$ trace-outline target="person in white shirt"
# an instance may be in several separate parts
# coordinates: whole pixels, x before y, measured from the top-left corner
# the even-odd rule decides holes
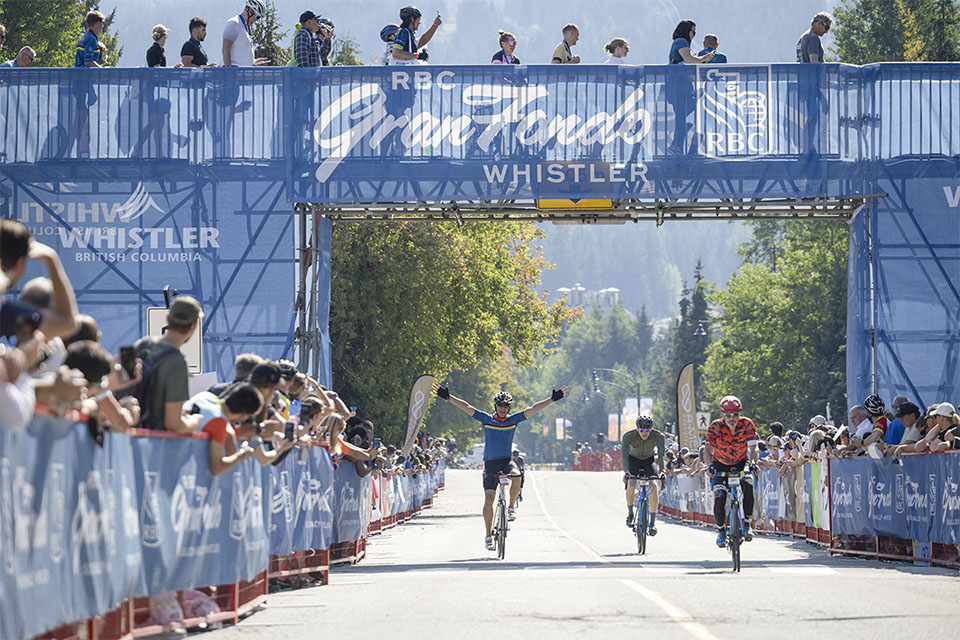
[[[605,64],[622,64],[626,63],[625,58],[629,50],[629,45],[626,39],[617,37],[613,39],[603,47],[611,55],[605,62]]]
[[[227,21],[223,33],[222,53],[224,66],[262,66],[268,62],[267,58],[254,58],[254,48],[251,35],[251,27],[256,20],[262,19],[265,14],[265,7],[262,0],[247,0],[246,5],[243,12]]]
[[[383,41],[386,45],[385,51],[380,60],[380,64],[385,66],[391,64],[393,60],[393,53],[395,37],[400,28],[400,26],[396,24],[389,24],[381,29],[380,36]]]

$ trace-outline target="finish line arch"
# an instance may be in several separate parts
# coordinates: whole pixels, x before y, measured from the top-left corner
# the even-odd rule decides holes
[[[204,303],[205,369],[227,374],[234,354],[253,348],[278,358],[295,354],[322,380],[329,380],[329,261],[331,220],[539,221],[592,224],[703,219],[840,218],[851,222],[847,374],[850,399],[876,390],[885,396],[904,389],[921,402],[957,398],[957,339],[960,320],[960,167],[960,66],[954,64],[779,65],[355,67],[311,69],[110,70],[28,69],[0,77],[0,212],[28,223],[40,239],[57,247],[85,305],[120,345],[143,333],[144,308],[159,304],[165,283],[198,297]],[[609,200],[602,209],[549,209],[543,200]]]

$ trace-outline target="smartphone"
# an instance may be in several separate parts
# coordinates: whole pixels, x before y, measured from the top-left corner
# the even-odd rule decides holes
[[[124,346],[120,348],[120,364],[122,369],[126,376],[126,380],[131,380],[135,377],[136,361],[136,352],[133,346]]]
[[[284,436],[285,440],[289,441],[293,441],[294,435],[295,423],[291,421],[287,421],[284,426]]]
[[[381,439],[379,438],[374,438],[373,443],[373,447],[378,450],[381,446]]]

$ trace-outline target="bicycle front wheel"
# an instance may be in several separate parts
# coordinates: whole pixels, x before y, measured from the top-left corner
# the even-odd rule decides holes
[[[736,504],[731,507],[730,530],[730,539],[729,541],[734,572],[740,572],[740,567],[741,561],[740,552],[742,537],[742,529],[739,515],[739,511]]]
[[[649,517],[646,500],[641,505],[640,511],[637,515],[637,520],[635,524],[638,546],[638,554],[645,554],[647,541],[647,530],[649,521]]]
[[[505,556],[505,544],[508,526],[507,519],[506,506],[504,502],[500,502],[498,510],[498,520],[499,524],[497,545],[498,549],[498,558],[502,560]]]

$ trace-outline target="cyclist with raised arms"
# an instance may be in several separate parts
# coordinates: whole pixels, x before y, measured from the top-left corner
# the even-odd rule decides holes
[[[726,524],[726,504],[728,488],[726,483],[716,474],[731,471],[742,472],[749,461],[752,465],[757,463],[758,456],[756,428],[752,420],[741,416],[742,404],[736,396],[724,396],[720,402],[721,418],[713,421],[708,429],[704,457],[704,463],[708,466],[711,476],[711,484],[714,495],[714,515],[719,531],[716,543],[722,549],[726,544],[727,531]],[[753,540],[749,525],[754,506],[753,477],[748,474],[740,486],[742,494],[742,502],[745,521],[743,525],[743,541]]]
[[[555,402],[561,400],[569,391],[568,387],[554,388],[551,396],[534,404],[522,411],[511,414],[510,410],[513,400],[511,394],[502,390],[494,398],[495,413],[491,414],[480,411],[465,401],[450,394],[448,387],[443,387],[435,383],[433,388],[438,397],[447,400],[454,406],[484,425],[484,463],[483,486],[485,494],[485,500],[482,513],[485,527],[485,545],[488,550],[495,550],[492,534],[493,508],[500,472],[511,478],[510,493],[508,509],[508,520],[516,520],[515,508],[517,497],[521,490],[520,470],[511,457],[512,443],[518,424]]]
[[[626,523],[631,529],[634,525],[634,506],[636,483],[635,477],[659,477],[664,466],[665,443],[664,434],[658,430],[653,429],[653,421],[649,416],[639,416],[636,421],[636,430],[632,430],[624,434],[621,441],[622,467],[625,482],[628,513]],[[656,536],[655,519],[658,507],[658,482],[653,482],[648,486],[649,520],[648,535]],[[658,459],[654,461],[655,454]]]

